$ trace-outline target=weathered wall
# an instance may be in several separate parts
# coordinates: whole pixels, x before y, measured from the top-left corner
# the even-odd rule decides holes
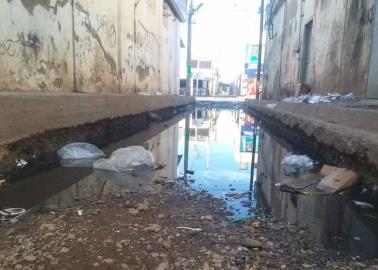
[[[49,1],[29,1],[13,0],[13,1],[0,1],[0,15],[1,19],[0,30],[0,90],[57,90],[68,91],[73,89],[73,62],[72,31],[73,27],[72,22],[72,8],[68,1],[60,1],[54,4]]]
[[[122,93],[177,94],[179,87],[178,77],[179,45],[179,28],[180,22],[163,0],[112,0],[106,1],[84,0],[48,0],[40,1],[11,0],[0,2],[0,13],[2,20],[0,27],[0,91],[31,90],[85,92],[94,93],[103,92]]]
[[[373,28],[373,0],[337,0],[333,1],[321,0],[288,0],[286,1],[275,1],[277,6],[272,14],[271,20],[273,24],[275,37],[271,40],[268,35],[266,42],[265,69],[265,80],[264,89],[266,97],[280,98],[294,94],[296,86],[300,81],[301,66],[304,44],[304,30],[307,23],[313,20],[313,25],[310,55],[310,61],[307,84],[312,88],[312,92],[319,93],[337,92],[344,93],[353,92],[362,97],[366,96],[367,79]]]

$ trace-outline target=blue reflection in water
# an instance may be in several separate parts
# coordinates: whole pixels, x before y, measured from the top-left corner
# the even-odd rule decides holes
[[[255,201],[250,192],[250,172],[251,168],[253,133],[252,131],[254,119],[239,110],[215,110],[217,109],[204,110],[197,109],[191,116],[190,124],[189,151],[189,165],[188,169],[195,173],[191,177],[194,181],[192,187],[197,190],[203,190],[207,191],[211,194],[225,199],[233,215],[233,218],[241,218],[249,215],[250,209],[255,207]],[[179,137],[179,155],[184,155],[184,146],[185,138],[184,134],[185,120],[179,123],[180,130]],[[178,175],[184,175],[184,163],[182,159],[178,167]]]

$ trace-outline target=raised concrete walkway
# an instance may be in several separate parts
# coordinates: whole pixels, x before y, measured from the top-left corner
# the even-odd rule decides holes
[[[340,104],[336,103],[328,104],[314,104],[292,103],[270,100],[257,100],[247,99],[245,105],[245,109],[262,120],[263,126],[269,129],[273,129],[275,133],[279,133],[289,142],[310,150],[314,153],[321,152],[325,162],[361,170],[368,173],[376,174],[378,170],[378,107],[376,102],[365,102],[350,104]]]
[[[0,106],[1,110],[0,119],[1,126],[0,133],[0,144],[9,143],[21,139],[26,138],[31,135],[53,129],[75,127],[82,124],[93,123],[100,120],[135,115],[146,112],[155,111],[167,108],[172,108],[187,105],[195,101],[192,97],[162,95],[158,96],[138,95],[106,94],[90,94],[68,93],[0,93]]]
[[[102,147],[148,128],[150,123],[157,120],[150,117],[149,112],[154,112],[158,119],[165,120],[185,110],[186,106],[195,102],[194,98],[190,97],[167,95],[152,96],[148,95],[96,94],[62,93],[39,93],[0,93],[0,105],[1,109],[0,120],[1,125],[0,134],[0,178],[8,179],[16,175],[22,175],[54,165],[57,161],[56,151],[65,144],[73,142],[87,142]]]

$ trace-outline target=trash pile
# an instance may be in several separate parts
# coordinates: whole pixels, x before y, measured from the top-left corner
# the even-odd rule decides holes
[[[143,189],[152,182],[154,176],[155,170],[164,168],[164,166],[160,165],[155,169],[155,163],[151,152],[145,149],[141,146],[132,146],[116,150],[106,160],[104,153],[94,145],[86,143],[72,143],[63,147],[57,152],[61,165],[65,167],[93,167],[96,176],[105,178],[113,182],[121,188],[127,189],[131,191],[135,191]]]
[[[306,155],[289,155],[284,158],[281,163],[285,175],[276,186],[283,192],[293,193],[307,195],[319,195],[334,194],[342,191],[357,185],[360,181],[359,175],[354,171],[343,168],[339,168],[328,165],[324,165],[316,173],[316,169],[318,163],[314,161]],[[307,190],[311,187],[316,187],[316,190]]]
[[[342,102],[351,103],[360,101],[359,97],[352,93],[351,93],[344,95],[338,94],[328,93],[328,95],[315,95],[317,94],[309,95],[303,95],[296,97],[291,97],[285,98],[282,100],[286,102],[297,103],[317,104],[322,103],[329,103]]]

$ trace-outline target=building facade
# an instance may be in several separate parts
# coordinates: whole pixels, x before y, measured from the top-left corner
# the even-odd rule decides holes
[[[312,93],[326,94],[330,92],[336,92],[344,94],[352,92],[357,95],[364,98],[378,98],[378,78],[373,74],[378,74],[378,19],[376,15],[377,0],[337,0],[333,1],[323,0],[271,0],[266,11],[267,16],[266,23],[266,44],[263,95],[266,98],[280,99],[286,96],[298,95],[300,85],[306,84],[310,88]]]
[[[200,60],[194,59],[196,60],[192,60],[192,65],[191,63],[192,68],[193,92],[195,96],[215,96],[219,94],[219,79],[220,77],[218,68],[215,61],[202,59]],[[185,59],[183,59],[183,55],[182,53],[181,68],[180,93],[185,95],[186,87]]]
[[[0,13],[2,20],[0,27],[1,38],[0,43],[0,91],[55,91],[97,93],[118,93],[179,94],[180,24],[186,18],[186,0],[111,0],[107,1],[81,0],[31,1],[14,0],[0,2]]]

